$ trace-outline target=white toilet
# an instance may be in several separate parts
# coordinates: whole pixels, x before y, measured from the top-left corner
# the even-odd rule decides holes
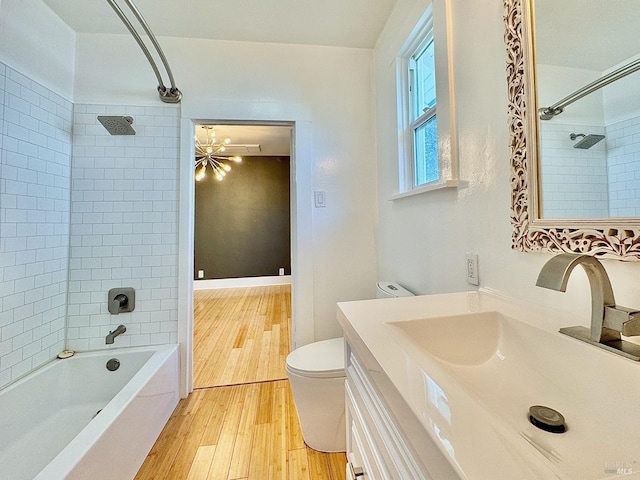
[[[344,339],[341,337],[313,343],[300,347],[289,354],[286,360],[286,367],[305,443],[312,449],[324,452],[344,452],[346,448],[346,439],[344,393],[345,374],[344,369]],[[413,294],[395,282],[377,282],[377,298],[413,296]]]

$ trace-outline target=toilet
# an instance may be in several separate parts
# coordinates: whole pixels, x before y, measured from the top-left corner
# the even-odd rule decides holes
[[[344,389],[345,374],[344,367],[344,339],[340,337],[316,342],[298,348],[290,353],[286,360],[286,368],[291,387],[304,441],[310,448],[323,452],[344,452],[346,448]],[[395,282],[378,282],[376,298],[386,298],[412,296],[414,295]]]

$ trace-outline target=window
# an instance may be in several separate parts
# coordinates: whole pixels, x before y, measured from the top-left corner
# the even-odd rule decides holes
[[[414,173],[413,186],[421,186],[439,180],[436,109],[435,67],[434,56],[434,45],[432,35],[429,34],[426,45],[422,45],[418,50],[409,60],[409,91],[411,131],[412,136]]]
[[[449,49],[446,17],[448,10],[447,0],[442,0],[429,7],[405,43],[396,60],[398,82],[397,87],[399,130],[399,192],[394,198],[442,188],[457,186],[457,165],[453,107],[453,84],[449,76],[451,57]]]

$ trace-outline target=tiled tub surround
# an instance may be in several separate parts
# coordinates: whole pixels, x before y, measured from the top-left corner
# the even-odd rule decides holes
[[[607,217],[609,212],[608,197],[608,178],[606,142],[602,141],[589,149],[576,149],[572,146],[580,140],[570,141],[570,133],[606,134],[603,127],[566,124],[548,121],[540,123],[543,139],[541,153],[543,160],[541,169],[543,218],[574,218]]]
[[[140,107],[88,105],[76,104],[74,120],[68,313],[67,347],[76,350],[91,350],[105,348],[105,335],[119,324],[126,324],[127,332],[115,339],[114,347],[177,343],[178,232],[179,106]],[[136,291],[136,305],[134,312],[115,315],[109,314],[107,308],[107,291],[116,287],[133,287]],[[111,136],[97,120],[97,115],[121,115],[133,117],[136,136]]]
[[[545,218],[640,217],[640,116],[615,123],[605,127],[562,124],[558,122],[541,122],[541,129],[544,137],[541,154],[544,159],[541,171],[543,210]],[[569,137],[570,133],[584,133],[605,135],[605,139],[589,149],[576,149],[572,146],[580,140],[571,141]]]
[[[1,149],[0,164],[0,388],[48,361],[64,348],[66,301],[67,295],[71,157],[72,103],[0,62],[0,145]]]
[[[105,348],[104,336],[120,323],[127,325],[127,333],[116,340],[115,347],[177,342],[177,229],[179,106],[142,107],[89,105],[76,105],[0,62],[0,388],[44,364],[65,348],[80,350]],[[136,290],[136,311],[116,316],[108,315],[106,297],[109,288],[132,285]],[[98,114],[129,115],[134,117],[135,136],[110,136],[97,121]]]
[[[610,216],[615,217],[640,217],[640,116],[607,126],[606,131],[606,137],[609,172],[609,194]]]

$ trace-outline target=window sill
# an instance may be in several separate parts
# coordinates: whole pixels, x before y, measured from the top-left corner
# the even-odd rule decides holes
[[[397,193],[391,196],[390,196],[389,200],[392,201],[412,196],[419,195],[429,192],[443,189],[448,188],[454,188],[458,187],[459,183],[458,179],[452,179],[427,185],[419,187],[403,192]]]

